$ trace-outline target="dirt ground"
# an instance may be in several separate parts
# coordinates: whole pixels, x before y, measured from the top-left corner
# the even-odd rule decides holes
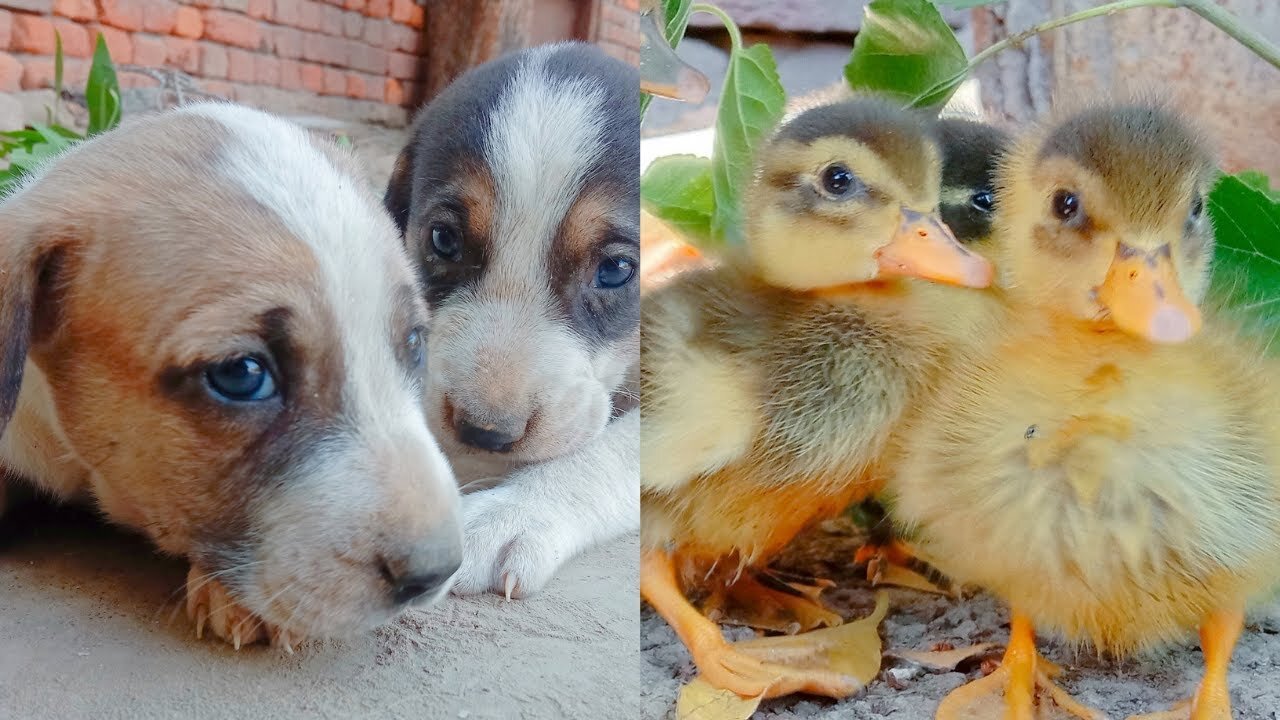
[[[908,590],[891,591],[890,611],[880,630],[885,650],[927,650],[944,641],[958,648],[988,642],[998,645],[985,655],[960,666],[961,672],[927,672],[905,661],[887,658],[877,679],[855,697],[838,702],[814,697],[798,696],[764,702],[754,718],[818,720],[888,718],[899,720],[929,720],[942,696],[981,673],[981,659],[998,660],[1008,633],[1006,610],[987,595],[958,601]],[[1049,638],[1040,638],[1040,651],[1066,670],[1060,682],[1076,698],[1118,720],[1134,713],[1162,710],[1193,693],[1201,671],[1202,656],[1193,636],[1185,644],[1144,658],[1120,662],[1102,658]],[[1275,720],[1280,714],[1280,602],[1254,611],[1235,653],[1230,675],[1234,717],[1238,720]],[[873,609],[875,591],[843,560],[851,557],[860,539],[848,524],[834,522],[808,536],[789,552],[782,564],[789,569],[834,580],[838,586],[827,591],[823,600],[849,620],[863,617]],[[642,719],[647,720],[673,719],[675,702],[680,686],[697,673],[687,653],[670,628],[645,605],[641,621],[642,670],[641,675]],[[752,638],[753,631],[736,627],[726,632],[726,637],[737,640]]]
[[[357,718],[583,720],[634,716],[638,700],[638,537],[627,538],[573,560],[540,595],[510,603],[494,595],[460,599],[451,597],[429,611],[411,611],[397,622],[366,637],[346,642],[308,642],[293,657],[259,646],[236,650],[215,640],[196,641],[181,606],[186,569],[181,562],[158,557],[143,540],[106,528],[85,512],[21,509],[0,520],[0,720],[85,719]],[[373,126],[332,126],[312,117],[302,124],[347,134],[369,170],[370,183],[379,196],[406,132]]]

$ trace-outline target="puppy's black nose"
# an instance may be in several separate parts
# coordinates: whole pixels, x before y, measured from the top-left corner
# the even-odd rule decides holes
[[[460,411],[455,411],[454,422],[456,432],[460,441],[470,446],[489,451],[503,453],[510,452],[515,444],[525,435],[527,421],[504,418],[496,422],[481,422]]]
[[[435,593],[448,583],[461,565],[461,552],[454,552],[424,564],[419,558],[407,558],[399,562],[389,562],[384,557],[380,570],[383,577],[390,586],[393,601],[397,604],[407,604],[421,597]]]

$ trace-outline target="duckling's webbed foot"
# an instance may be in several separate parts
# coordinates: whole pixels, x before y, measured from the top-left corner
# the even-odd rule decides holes
[[[844,621],[840,615],[827,609],[819,598],[824,589],[835,585],[831,581],[804,577],[770,569],[748,569],[740,576],[713,590],[703,603],[702,610],[713,621],[790,634],[806,631],[825,626],[832,627],[840,625]]]
[[[1035,649],[1034,632],[1029,619],[1015,612],[1012,621],[1010,640],[1000,667],[991,674],[962,686],[948,694],[940,704],[935,716],[936,720],[986,720],[1002,717],[1006,720],[1043,720],[1075,717],[1085,720],[1106,720],[1106,715],[1079,702],[1052,681],[1060,672],[1060,668],[1041,657]]]
[[[910,545],[898,537],[883,506],[874,501],[867,501],[862,507],[863,512],[871,519],[868,541],[855,552],[854,566],[866,568],[866,578],[872,586],[889,585],[919,590],[958,598],[960,588],[949,578],[920,557]]]
[[[1192,698],[1179,703],[1169,710],[1140,716],[1132,716],[1127,720],[1232,720],[1228,683],[1228,670],[1231,656],[1243,626],[1243,612],[1238,609],[1211,611],[1202,621],[1200,631],[1202,652],[1204,656],[1205,672],[1197,691]]]

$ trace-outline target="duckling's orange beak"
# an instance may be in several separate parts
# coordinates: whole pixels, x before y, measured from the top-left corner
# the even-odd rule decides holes
[[[1177,277],[1169,245],[1164,245],[1148,254],[1120,242],[1107,275],[1097,294],[1098,301],[1109,311],[1113,321],[1121,330],[1156,343],[1178,343],[1188,340],[1200,330],[1202,319],[1198,307],[1187,298]]]
[[[881,276],[908,276],[947,284],[979,288],[987,287],[992,283],[993,267],[987,259],[972,252],[960,245],[949,228],[935,215],[928,215],[903,207],[901,211],[902,221],[893,238],[875,254]]]

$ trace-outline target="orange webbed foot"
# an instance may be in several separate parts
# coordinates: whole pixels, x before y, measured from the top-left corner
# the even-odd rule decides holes
[[[1128,720],[1232,720],[1228,681],[1228,671],[1231,655],[1243,626],[1243,612],[1238,609],[1210,611],[1202,621],[1200,631],[1202,651],[1204,655],[1205,673],[1195,695],[1166,711],[1132,717]]]

